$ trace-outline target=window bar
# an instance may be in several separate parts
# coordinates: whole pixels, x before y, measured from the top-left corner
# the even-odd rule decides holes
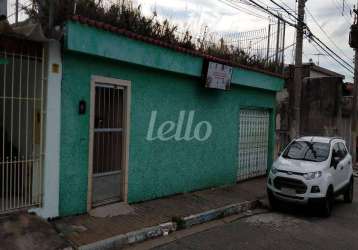
[[[106,172],[109,171],[113,171],[111,170],[110,161],[110,152],[108,152],[110,140],[110,131],[109,133],[105,133],[106,135],[106,158],[105,156],[106,162]],[[111,88],[108,88],[107,107],[106,114],[105,112],[107,119],[107,128],[110,128],[110,102]]]
[[[93,101],[94,101],[94,111],[93,128],[93,132],[91,132],[93,135],[93,145],[94,143],[92,159],[93,163],[91,164],[93,165],[92,174],[96,173],[96,169],[98,164],[97,150],[98,144],[98,138],[95,132],[98,122],[97,118],[98,116],[98,107],[99,103],[98,102],[98,97],[97,88],[98,87],[94,86],[94,100],[90,100]]]
[[[124,91],[126,90],[117,89],[118,103],[116,104],[119,108],[117,112],[117,120],[118,127],[122,129],[122,131],[116,135],[116,150],[120,156],[116,159],[117,163],[119,169],[122,170],[123,164],[123,156],[122,152],[123,152],[120,146],[125,144],[120,142],[124,141],[122,139],[126,131],[124,131],[124,116],[125,112],[124,111],[125,107],[124,106],[123,101],[121,103],[121,98],[122,96],[122,101],[124,97]],[[125,180],[123,178],[123,175],[121,175],[121,180]]]
[[[6,157],[6,173],[5,177],[6,181],[5,196],[5,202],[6,202],[5,206],[5,210],[8,209],[9,205],[9,196],[8,198],[9,192],[9,177],[8,179],[9,173],[9,159],[10,158]]]
[[[16,201],[16,207],[20,207],[19,196],[20,198],[20,192],[19,194],[20,188],[20,168],[21,160],[18,156],[17,160],[16,169],[16,179],[17,183],[16,194],[17,194]]]
[[[115,105],[115,99],[116,89],[114,88],[112,88],[111,102],[112,114],[111,121],[111,125],[112,129],[116,129],[117,127],[115,124],[115,111],[117,107]],[[115,163],[116,151],[115,153],[114,140],[117,132],[112,132],[111,135],[111,161],[112,169],[117,170],[117,167]]]
[[[44,157],[43,146],[43,131],[44,111],[44,91],[45,71],[45,50],[46,49],[42,48],[42,67],[41,72],[42,70],[41,90],[41,96],[40,100],[41,108],[40,130],[40,158],[39,160],[40,162],[38,166],[39,177],[38,190],[38,196],[37,201],[41,207],[42,199],[42,181],[43,183],[42,177],[43,157]]]
[[[115,145],[115,137],[118,132],[113,132],[111,134],[111,153],[112,155],[111,160],[111,164],[113,168],[113,169],[117,169],[117,167],[115,161],[116,156]],[[111,98],[112,96],[112,103],[111,101],[112,111],[112,115],[111,119],[112,129],[115,131],[115,128],[116,130],[118,126],[116,126],[115,119],[115,112],[116,108],[118,108],[115,104],[116,90],[114,87],[112,91],[113,92]]]
[[[101,169],[100,173],[104,172],[105,164],[104,156],[105,150],[105,135],[104,133],[100,133],[102,138],[102,142],[101,165]],[[104,117],[105,111],[105,107],[106,99],[105,101],[106,93],[106,89],[102,88],[101,87],[103,94],[103,104],[101,112],[102,122],[101,127],[104,127],[105,125]]]
[[[11,209],[13,205],[12,192],[12,185],[13,185],[12,181],[13,177],[12,179],[13,158],[13,116],[13,109],[14,103],[13,105],[14,100],[12,97],[11,102],[11,119],[10,124],[11,122],[10,129],[11,132],[10,137],[10,163],[11,161],[10,170],[10,205]],[[15,73],[14,75],[15,69],[15,56],[13,53],[12,58],[12,76],[11,97],[15,96],[14,95],[14,83]]]
[[[103,159],[103,155],[104,149],[103,151],[104,140],[103,133],[98,133],[98,135],[100,139],[100,146],[99,150],[100,154],[98,155],[99,161],[98,169],[97,173],[101,173],[104,164]],[[99,114],[100,120],[99,127],[102,128],[103,128],[104,120],[103,114],[104,94],[104,89],[103,89],[99,87],[99,91],[101,99],[101,108]]]
[[[24,167],[25,163],[24,161],[24,157],[22,154],[21,161],[21,188],[20,192],[21,196],[20,201],[21,206],[24,206],[25,205],[23,201],[24,193],[24,186],[25,188],[24,179]],[[25,132],[26,134],[26,131]]]
[[[35,165],[35,160],[33,159],[32,158],[31,163],[29,166],[28,180],[29,186],[27,193],[27,198],[28,200],[27,205],[32,204],[32,188],[33,190],[32,184],[33,168],[34,163]]]
[[[99,172],[100,160],[99,156],[101,151],[100,152],[101,144],[101,138],[99,133],[94,132],[97,141],[96,156],[97,160],[96,158],[97,163],[96,164],[95,173],[97,173]],[[95,126],[95,128],[99,128],[100,127],[101,119],[101,100],[102,102],[101,98],[100,91],[99,87],[96,87],[96,95],[98,95],[97,114],[98,120],[97,118],[97,123]]]
[[[34,80],[33,99],[33,110],[32,114],[33,124],[32,143],[32,161],[29,167],[28,179],[29,183],[28,198],[28,204],[32,204],[33,184],[32,180],[33,176],[33,167],[36,163],[36,157],[37,159],[36,150],[36,140],[35,142],[36,136],[36,116],[37,118],[36,103],[35,98],[37,94],[37,60],[35,60],[34,67]]]
[[[3,132],[2,130],[3,135],[2,146],[3,146],[2,155],[2,195],[2,210],[0,211],[4,211],[5,207],[5,195],[4,190],[5,192],[5,187],[4,182],[5,182],[4,178],[5,166],[6,168],[5,161],[6,157],[5,156],[5,117],[6,113],[5,109],[6,103],[6,99],[4,98],[3,101],[3,122],[2,120]],[[4,64],[4,66],[3,91],[4,97],[6,96],[6,91],[7,71],[7,64]],[[5,49],[4,54],[5,61],[7,58],[7,53]]]
[[[27,204],[27,192],[29,187],[28,186],[28,163],[29,165],[28,156],[28,142],[29,144],[28,138],[29,128],[28,123],[29,125],[29,119],[28,115],[29,111],[29,101],[27,101],[26,102],[26,108],[25,135],[25,159],[24,170],[25,180],[24,179],[25,186],[24,184],[23,203],[26,204]],[[28,54],[27,59],[27,72],[26,91],[26,96],[27,100],[28,100],[29,96],[30,73],[30,58]]]
[[[100,134],[94,131],[94,134],[97,142],[96,153],[95,151],[96,157],[96,168],[94,169],[95,173],[98,173],[99,171],[100,160],[99,155],[100,151],[101,139]],[[95,128],[99,128],[100,127],[101,117],[101,111],[100,113],[101,107],[101,98],[100,91],[99,87],[96,87],[96,95],[98,95],[98,98],[96,106],[97,106],[97,124],[95,124]]]
[[[101,148],[101,138],[99,133],[94,132],[95,136],[96,134],[97,141],[96,156],[97,160],[96,169],[95,168],[96,172],[94,173],[98,173],[99,172],[99,168],[100,164],[101,164],[99,154],[100,156]],[[98,105],[97,103],[98,109],[98,116],[97,125],[94,127],[98,128],[100,127],[101,119],[102,119],[101,114],[101,108],[102,102],[100,92],[100,88],[98,87],[96,87],[96,95],[98,95]]]
[[[106,133],[102,133],[104,137],[103,151],[104,149],[103,158],[104,163],[103,165],[103,169],[102,173],[107,171],[108,169],[108,156],[105,154],[109,153],[107,152],[108,138],[108,134]],[[104,108],[103,113],[105,120],[104,124],[104,128],[108,128],[108,105],[109,89],[105,88],[104,89],[105,94],[104,96],[104,100],[105,102],[103,108]]]
[[[9,200],[10,198],[9,203],[10,209],[13,208],[13,202],[12,195],[13,189],[12,191],[13,183],[12,179],[13,173],[13,167],[14,161],[13,163],[13,159],[11,156],[10,160],[9,179],[10,179],[9,192]]]
[[[117,158],[117,164],[119,165],[119,169],[122,170],[123,166],[123,156],[122,152],[123,152],[121,148],[124,143],[121,142],[123,141],[122,139],[124,134],[126,133],[124,125],[124,113],[125,115],[124,108],[125,108],[123,103],[124,93],[125,90],[119,89],[117,89],[117,95],[118,95],[117,99],[118,101],[117,106],[120,107],[119,112],[121,112],[117,114],[117,119],[118,127],[122,129],[122,132],[118,133],[116,139],[116,151],[117,149],[118,153],[120,156],[121,157]],[[121,176],[121,177],[123,181],[123,176]]]
[[[21,121],[22,101],[22,80],[23,60],[23,56],[21,53],[20,58],[20,65],[19,84],[19,101],[18,105],[19,109],[18,124],[18,154],[17,159],[18,157],[17,172],[18,170],[17,175],[17,206],[19,206],[20,192],[19,194],[20,188],[20,180],[19,175],[20,171],[19,170],[21,158],[20,155],[22,149],[21,148],[21,142],[20,138],[22,138],[21,135]]]

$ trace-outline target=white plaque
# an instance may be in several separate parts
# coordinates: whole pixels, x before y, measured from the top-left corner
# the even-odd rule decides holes
[[[232,67],[225,65],[213,62],[208,62],[208,67],[206,79],[206,87],[209,88],[222,89],[224,90],[229,89],[231,83],[232,73]]]

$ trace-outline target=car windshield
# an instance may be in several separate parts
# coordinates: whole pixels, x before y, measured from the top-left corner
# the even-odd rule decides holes
[[[328,143],[313,142],[305,141],[295,141],[289,145],[285,151],[284,151],[282,156],[287,159],[303,160],[308,161],[320,162],[325,161],[328,157],[329,156],[330,144]]]

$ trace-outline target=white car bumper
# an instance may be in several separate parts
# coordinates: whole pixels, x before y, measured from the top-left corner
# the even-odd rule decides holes
[[[322,181],[322,177],[316,179],[310,180],[306,180],[302,175],[288,174],[280,172],[274,174],[270,171],[269,175],[267,179],[267,187],[269,191],[273,194],[275,198],[286,201],[300,203],[307,203],[315,200],[319,200],[325,197],[327,188],[324,181]]]

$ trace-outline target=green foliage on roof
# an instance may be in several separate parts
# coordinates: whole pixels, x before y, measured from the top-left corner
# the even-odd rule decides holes
[[[145,36],[160,40],[181,47],[195,50],[240,64],[274,72],[277,68],[273,61],[267,61],[259,56],[250,54],[237,47],[230,45],[222,37],[217,43],[209,40],[206,32],[199,38],[195,38],[193,34],[188,30],[183,33],[178,31],[178,27],[167,19],[161,20],[155,11],[149,16],[144,15],[140,5],[136,7],[129,0],[123,0],[113,4],[107,5],[101,0],[58,0],[54,2],[54,26],[58,26],[62,27],[67,19],[74,15],[78,15],[102,22],[110,24],[116,27],[125,29],[136,33]],[[28,8],[24,7],[28,15],[42,24],[45,31],[47,31],[47,35],[51,36],[52,32],[49,32],[49,0],[34,0],[34,7]]]

